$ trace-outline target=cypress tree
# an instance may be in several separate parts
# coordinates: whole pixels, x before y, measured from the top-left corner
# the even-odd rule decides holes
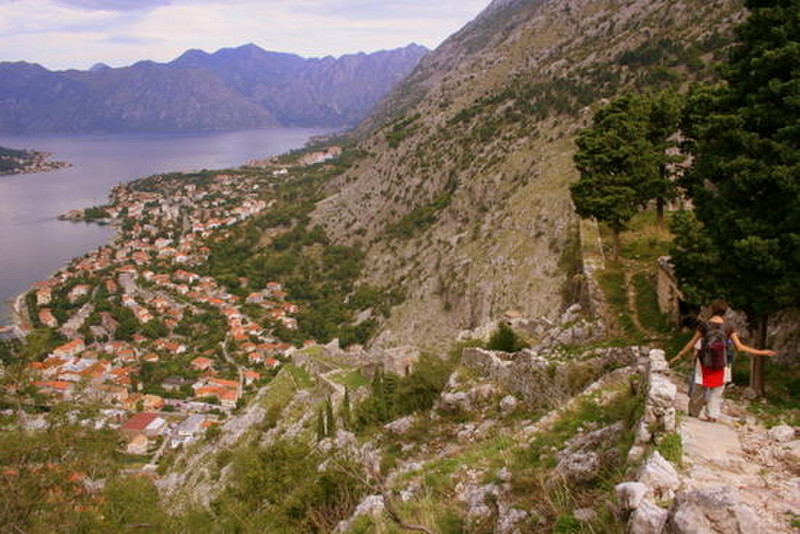
[[[646,206],[649,201],[656,200],[660,225],[665,201],[675,197],[677,190],[669,174],[669,163],[675,159],[667,153],[672,135],[677,132],[680,115],[680,100],[675,94],[665,92],[657,95],[641,94],[627,94],[600,108],[594,116],[592,126],[582,131],[576,141],[579,150],[573,158],[580,173],[580,180],[571,186],[571,194],[577,213],[584,218],[592,217],[609,225],[614,235],[613,258],[618,259],[620,245],[620,234],[641,206]]]
[[[350,399],[349,392],[349,388],[346,387],[340,413],[340,417],[342,421],[343,428],[346,430],[350,430],[352,427],[352,415]]]
[[[317,424],[317,428],[316,432],[317,442],[322,441],[326,436],[326,427],[324,413],[322,409],[319,409],[318,412]]]
[[[326,401],[325,411],[327,427],[326,430],[326,436],[331,437],[335,435],[336,430],[336,426],[332,403],[329,396]]]

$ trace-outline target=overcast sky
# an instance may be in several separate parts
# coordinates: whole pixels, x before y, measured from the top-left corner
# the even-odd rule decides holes
[[[252,42],[268,50],[290,52],[312,57],[396,48],[414,42],[433,48],[477,15],[491,0],[0,0],[0,61],[24,60],[39,63],[51,69],[87,68],[100,61],[115,67],[127,65],[141,59],[169,61],[191,47],[210,51]]]

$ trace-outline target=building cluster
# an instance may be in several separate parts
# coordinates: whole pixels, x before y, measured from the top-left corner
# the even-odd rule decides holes
[[[34,286],[31,313],[41,326],[56,329],[69,340],[30,366],[39,392],[49,398],[99,402],[111,411],[126,414],[111,421],[129,437],[128,452],[139,454],[151,450],[155,443],[188,444],[227,412],[235,408],[249,385],[266,377],[296,349],[274,338],[270,330],[277,325],[296,330],[299,307],[290,302],[280,283],[270,282],[245,298],[232,294],[214,278],[194,271],[207,260],[213,242],[226,237],[234,225],[269,209],[274,201],[266,200],[259,184],[244,176],[220,175],[200,181],[166,180],[143,191],[136,184],[114,188],[111,205],[100,208],[120,227],[116,241],[72,262],[69,266]],[[211,315],[225,331],[216,333],[225,340],[213,347],[203,346],[203,336],[192,335],[192,327],[209,328],[199,318]],[[166,376],[151,371],[171,362],[182,362],[182,372]],[[247,315],[246,306],[261,308],[260,321]]]

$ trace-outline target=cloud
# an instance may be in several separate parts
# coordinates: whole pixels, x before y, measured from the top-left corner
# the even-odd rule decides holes
[[[170,4],[170,0],[55,0],[56,2],[64,5],[86,10],[105,11],[144,11]]]

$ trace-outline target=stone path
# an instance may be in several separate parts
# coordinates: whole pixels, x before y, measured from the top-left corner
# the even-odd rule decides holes
[[[799,466],[788,464],[783,444],[777,443],[753,417],[745,413],[733,414],[736,406],[725,400],[722,420],[714,423],[684,415],[678,429],[683,440],[684,452],[684,468],[681,474],[683,492],[698,490],[707,494],[716,493],[717,497],[729,498],[750,508],[757,519],[756,523],[739,522],[739,531],[745,534],[753,532],[797,534],[798,529],[792,527],[792,521],[800,520],[800,480],[792,471]],[[724,525],[732,525],[732,517],[716,519],[708,511],[696,532],[728,532]],[[677,403],[679,411],[686,413],[687,397],[679,394]],[[741,524],[749,524],[747,533],[741,530]],[[730,516],[738,514],[731,506]],[[685,384],[675,384],[681,389],[685,389]]]

